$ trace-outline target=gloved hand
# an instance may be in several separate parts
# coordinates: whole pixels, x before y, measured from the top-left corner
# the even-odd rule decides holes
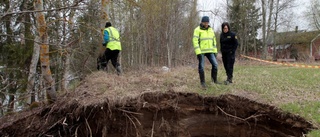
[[[217,58],[217,54],[219,53],[214,53],[215,58]]]
[[[106,43],[103,43],[102,46],[105,47],[106,45]]]
[[[203,56],[200,54],[198,54],[197,57],[199,59]]]

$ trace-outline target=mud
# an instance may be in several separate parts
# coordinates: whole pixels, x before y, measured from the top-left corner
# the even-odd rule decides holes
[[[144,92],[134,97],[122,98],[120,101],[109,96],[100,96],[87,91],[77,92],[77,94],[67,94],[62,97],[54,104],[49,105],[18,113],[18,114],[6,116],[0,119],[0,136],[53,136],[57,137],[61,136],[66,137],[70,136],[83,137],[87,137],[91,136],[96,137],[178,137],[286,137],[290,136],[299,137],[314,129],[313,125],[301,117],[283,111],[273,106],[249,100],[249,99],[229,94],[216,97],[212,96],[203,97],[196,93],[190,93],[176,92],[172,90],[165,92]]]

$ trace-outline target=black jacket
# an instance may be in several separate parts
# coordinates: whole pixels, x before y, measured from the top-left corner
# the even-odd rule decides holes
[[[236,34],[234,32],[230,32],[230,31],[226,33],[224,33],[222,32],[220,36],[220,44],[221,48],[220,48],[222,53],[231,52],[235,53],[236,50],[238,46],[238,42]]]

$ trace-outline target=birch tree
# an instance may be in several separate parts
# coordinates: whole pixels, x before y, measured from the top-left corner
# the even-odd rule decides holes
[[[41,70],[45,85],[47,94],[47,99],[49,103],[51,103],[55,101],[57,97],[56,98],[55,82],[52,76],[51,70],[50,69],[49,50],[48,37],[47,30],[47,26],[44,13],[42,12],[37,12],[36,15],[37,30],[38,30],[40,42],[40,54]],[[34,2],[34,6],[35,10],[42,11],[43,11],[43,0],[37,0],[35,1]]]
[[[21,22],[20,20],[21,26],[20,28],[21,32],[20,36],[21,40],[21,44],[22,48],[29,49],[33,48],[33,50],[30,64],[29,65],[28,77],[27,82],[26,92],[27,96],[23,98],[27,98],[29,99],[28,103],[31,103],[35,101],[35,87],[37,71],[37,66],[39,58],[39,54],[40,48],[38,43],[36,42],[40,40],[36,38],[34,39],[36,40],[32,41],[33,36],[32,32],[31,17],[32,14],[30,13],[25,13],[21,14]],[[32,4],[34,4],[30,1],[23,1],[20,7],[21,7],[20,10],[23,11],[27,11],[32,10]]]
[[[39,39],[37,36],[35,39],[35,42],[33,49],[33,53],[31,62],[29,70],[28,82],[27,89],[27,94],[28,92],[31,96],[30,97],[30,102],[29,102],[30,104],[35,101],[35,91],[34,87],[36,82],[35,83],[36,77],[37,71],[36,71],[37,69],[36,68],[39,60],[40,50],[40,45],[37,43],[36,42],[40,40]]]
[[[265,2],[266,2],[265,0],[261,0],[262,17],[262,46],[263,52],[262,55],[262,59],[266,59],[266,54],[268,54],[264,52],[266,49],[267,51],[266,39],[267,41],[266,34],[266,28],[267,30],[266,26],[267,22],[266,18],[267,14],[266,12],[267,6]]]

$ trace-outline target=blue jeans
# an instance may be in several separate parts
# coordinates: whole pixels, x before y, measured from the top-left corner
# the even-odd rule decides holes
[[[212,53],[207,53],[203,54],[197,55],[199,63],[198,65],[198,69],[199,73],[204,73],[204,68],[205,60],[204,56],[206,56],[211,64],[212,66],[212,71],[217,71],[218,67],[218,63],[214,54]]]

